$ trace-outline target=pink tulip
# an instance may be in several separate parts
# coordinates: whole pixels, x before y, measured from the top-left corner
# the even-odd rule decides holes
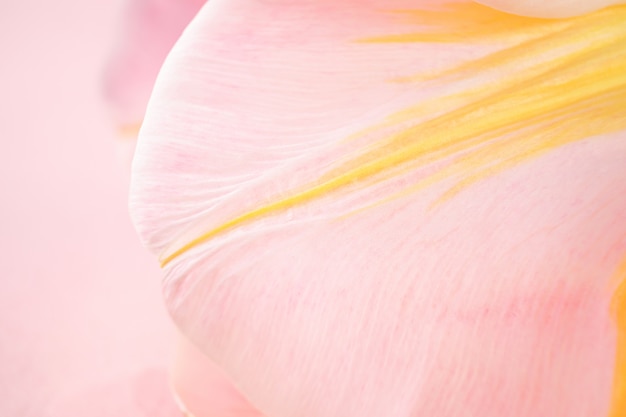
[[[215,0],[205,5],[173,49],[160,72],[143,125],[133,169],[131,211],[142,240],[163,262],[165,301],[178,326],[194,345],[186,345],[174,378],[175,389],[187,409],[197,417],[256,414],[274,417],[620,416],[625,412],[624,363],[622,296],[613,297],[626,268],[620,266],[626,250],[626,7],[618,6],[562,21],[516,17],[471,3],[445,5],[436,0],[265,1]]]

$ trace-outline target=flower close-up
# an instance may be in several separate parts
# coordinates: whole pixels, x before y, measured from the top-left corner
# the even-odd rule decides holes
[[[130,277],[111,282],[111,294],[127,294],[138,303],[118,312],[105,296],[98,300],[112,313],[99,316],[119,334],[137,335],[149,325],[160,335],[134,337],[135,352],[152,352],[153,361],[116,379],[115,389],[74,390],[47,408],[50,417],[86,414],[100,402],[120,405],[100,414],[213,417],[626,417],[626,6],[614,1],[400,0],[130,0],[121,6],[107,61],[102,63],[101,92],[116,146],[123,145],[121,185],[131,167],[127,209],[137,235],[129,239],[151,253],[154,270],[130,268],[136,254],[103,255],[124,270],[149,277],[177,330],[171,331],[150,309],[156,299],[137,296],[148,281]],[[97,295],[98,279],[95,286],[66,290],[80,299],[86,289]],[[135,327],[131,311],[153,319]],[[109,336],[109,345],[125,344],[130,338]],[[133,401],[120,401],[120,393],[131,391]],[[85,218],[101,217],[91,208]]]

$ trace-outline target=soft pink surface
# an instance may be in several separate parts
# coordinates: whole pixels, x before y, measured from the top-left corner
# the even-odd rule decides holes
[[[162,416],[153,410],[157,403],[161,412],[175,413],[168,392],[166,370],[172,345],[171,328],[161,302],[159,269],[138,242],[127,215],[127,165],[118,158],[114,128],[101,101],[101,75],[121,18],[119,1],[29,0],[0,4],[0,92],[0,138],[2,145],[0,168],[0,272],[0,416],[44,416]]]
[[[201,351],[186,338],[181,335],[178,340],[176,359],[173,365],[170,377],[172,385],[183,407],[197,417],[211,416],[222,417],[261,417],[260,413],[254,409],[233,385],[225,373],[218,367]]]

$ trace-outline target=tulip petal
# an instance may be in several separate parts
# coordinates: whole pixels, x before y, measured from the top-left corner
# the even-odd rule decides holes
[[[182,330],[219,366],[256,408],[269,417],[381,416],[601,416],[609,413],[617,334],[609,310],[612,275],[626,249],[626,119],[622,117],[625,100],[623,8],[565,21],[517,18],[464,2],[452,7],[434,2],[394,1],[343,2],[215,1],[204,7],[164,64],[149,107],[134,164],[131,204],[135,224],[145,244],[160,257],[165,269],[164,291],[169,310]]]
[[[249,417],[261,417],[258,411],[251,407],[242,395],[234,388],[232,384],[219,368],[208,359],[198,348],[188,341],[185,337],[181,336],[179,340],[177,358],[171,373],[170,379],[179,403],[186,413],[192,416]]]

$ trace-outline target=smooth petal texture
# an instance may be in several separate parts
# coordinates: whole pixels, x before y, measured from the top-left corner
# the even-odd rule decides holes
[[[104,81],[104,92],[113,112],[114,118],[122,133],[135,135],[143,119],[146,106],[158,72],[166,56],[184,29],[206,0],[129,0],[123,22],[121,23],[120,38],[108,65]]]
[[[215,365],[212,361],[185,337],[181,335],[178,342],[177,357],[170,374],[170,380],[176,396],[181,407],[187,413],[193,416],[248,417],[261,417],[260,413],[251,406],[245,398],[241,395],[221,369]]]
[[[583,96],[592,64],[624,52],[599,33],[568,30],[569,24],[508,20],[500,26],[489,25],[494,15],[484,7],[465,10],[475,23],[441,41],[442,35],[413,35],[427,26],[401,11],[417,8],[415,1],[312,2],[217,0],[206,5],[172,51],[159,77],[142,131],[134,167],[131,204],[135,224],[145,244],[164,261],[166,273],[164,288],[168,308],[182,330],[217,364],[260,412],[270,417],[481,416],[609,416],[617,331],[610,317],[611,277],[626,249],[626,140],[618,107],[597,108]],[[493,114],[515,115],[527,114],[526,125],[500,134],[506,137],[523,133],[514,148],[483,143],[456,148],[465,160],[435,147],[466,132],[487,135],[482,124],[494,123]],[[431,161],[392,173],[376,171],[390,154],[403,164],[409,152]],[[555,62],[544,56],[583,50],[591,33],[590,58]],[[445,71],[481,60],[488,63],[460,81]],[[573,40],[545,51],[533,44],[532,36],[560,37]],[[527,42],[506,65],[492,63],[520,42]],[[470,105],[472,112],[438,122],[437,114],[452,114]],[[528,108],[527,97],[550,118],[547,122]],[[440,196],[464,181],[468,183],[442,202]],[[421,127],[410,139],[402,133],[407,125]],[[450,168],[461,179],[449,175],[427,182]],[[419,8],[434,10],[438,2],[421,2]],[[515,84],[518,76],[529,77],[523,89]],[[565,79],[569,88],[543,81]],[[580,111],[590,122],[575,126]],[[555,146],[535,148],[538,139]],[[615,86],[607,83],[608,104]],[[418,191],[406,189],[426,181]],[[540,73],[537,64],[551,69]],[[572,112],[555,114],[562,107]]]

